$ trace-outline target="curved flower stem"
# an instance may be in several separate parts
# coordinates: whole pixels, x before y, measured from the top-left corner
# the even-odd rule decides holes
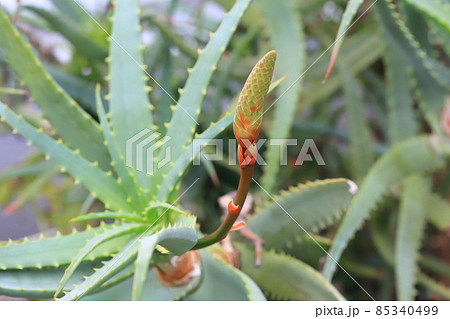
[[[254,166],[252,163],[252,165],[248,165],[241,168],[241,171],[239,183],[235,198],[232,204],[230,203],[227,216],[220,226],[212,233],[198,240],[197,244],[191,249],[193,250],[200,249],[209,246],[218,242],[225,238],[238,217],[239,213],[245,202],[249,189],[253,174]],[[232,206],[238,206],[239,210],[235,211]]]

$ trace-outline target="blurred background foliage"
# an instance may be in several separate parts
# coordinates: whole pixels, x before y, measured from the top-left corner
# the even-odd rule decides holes
[[[421,1],[405,0],[391,1],[381,0],[371,8],[373,1],[350,1],[362,6],[345,26],[358,19],[346,34],[335,65],[327,81],[323,82],[328,66],[331,51],[347,2],[343,0],[255,0],[242,19],[213,76],[199,118],[198,132],[202,132],[223,115],[240,90],[252,66],[268,50],[277,49],[278,57],[274,79],[288,76],[266,100],[266,108],[276,102],[264,116],[261,138],[296,138],[299,145],[288,147],[286,166],[279,166],[280,149],[266,143],[260,151],[268,165],[258,167],[255,177],[270,194],[307,180],[341,177],[352,179],[360,186],[367,177],[375,160],[392,150],[397,143],[420,134],[450,135],[450,103],[448,99],[450,83],[450,26],[432,14],[450,6],[449,0],[432,0],[433,8],[422,8]],[[450,299],[450,256],[448,247],[450,232],[450,175],[446,163],[437,169],[425,168],[423,173],[390,186],[389,191],[371,207],[371,218],[349,243],[341,259],[342,266],[377,300],[402,299]],[[105,33],[111,30],[112,4],[107,1],[93,1],[85,6],[97,23],[72,1],[16,1],[0,1],[3,10],[9,11],[15,25],[27,38],[45,68],[67,93],[96,119],[94,92],[96,82],[107,88],[107,59],[109,43]],[[73,227],[84,228],[84,223],[68,224],[67,220],[90,211],[100,210],[103,205],[34,148],[27,148],[20,137],[10,138],[7,127],[0,122],[1,142],[0,192],[1,224],[16,227],[15,236],[0,232],[0,240],[28,235],[20,229],[33,219],[32,231],[69,233]],[[223,16],[233,5],[233,0],[148,0],[141,3],[141,37],[152,90],[149,95],[159,123],[167,123],[171,117],[172,96],[176,100],[192,66]],[[221,215],[216,198],[234,189],[239,177],[237,167],[228,165],[227,160],[210,162],[202,160],[202,166],[191,166],[182,182],[189,186],[197,177],[201,186],[192,189],[181,205],[198,216],[202,231],[209,233],[219,225]],[[28,121],[50,133],[52,129],[14,72],[6,63],[0,49],[0,100],[22,114]],[[305,239],[300,247],[288,242],[277,249],[302,260],[320,271],[324,265],[326,254],[312,242]],[[304,139],[313,139],[325,160],[325,167],[309,161],[298,167],[294,164]],[[345,272],[338,270],[333,283],[350,300],[368,299],[366,295]],[[332,225],[316,232],[316,238],[327,251],[330,247],[338,226]],[[260,188],[253,188],[256,206],[270,199]],[[219,137],[232,138],[232,129],[227,129]],[[401,279],[404,268],[411,269],[406,275],[416,279]],[[403,265],[417,260],[418,268]],[[21,147],[17,154],[10,154],[17,144]],[[442,113],[446,102],[447,112]],[[224,152],[229,152],[226,142]]]

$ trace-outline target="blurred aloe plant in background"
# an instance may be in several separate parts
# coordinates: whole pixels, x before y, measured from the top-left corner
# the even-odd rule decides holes
[[[53,1],[54,11],[26,4],[10,16],[0,8],[0,62],[2,66],[0,114],[3,132],[10,127],[46,155],[34,152],[19,166],[0,173],[1,202],[7,215],[20,214],[20,207],[30,202],[44,235],[0,244],[0,295],[33,299],[92,300],[286,300],[401,299],[450,299],[447,245],[450,217],[448,159],[450,152],[449,132],[450,40],[449,0],[347,1],[271,0],[221,0],[193,3],[174,0],[164,6],[139,4],[138,0],[111,2],[102,13],[91,13],[72,0]],[[211,162],[202,157],[200,166],[190,165],[197,152],[192,139],[232,138],[233,117],[238,138],[280,139],[282,145],[267,143],[258,151],[268,165],[230,166],[227,160]],[[157,160],[172,150],[172,161],[149,175],[126,166],[126,140],[147,129],[171,137],[158,149]],[[249,192],[254,196],[254,215],[245,217],[247,231],[231,232],[231,241],[216,243],[230,230],[244,225],[238,216],[248,189],[240,185],[223,221],[215,200],[224,193],[236,189],[239,176],[248,183],[255,176]],[[277,50],[277,62],[266,75],[263,86],[251,76],[247,83],[259,83],[249,100],[260,105],[269,90],[264,107],[256,112],[240,109],[247,85],[238,97],[252,66],[265,64],[275,53],[270,53],[257,62],[269,49]],[[58,33],[72,47],[72,58],[63,66],[41,47],[35,28]],[[294,164],[304,139],[315,139],[327,165],[306,161],[300,166]],[[256,237],[265,246],[258,254],[246,239]],[[191,29],[176,24],[181,12],[190,18]],[[246,157],[249,145],[240,143],[241,157]],[[48,208],[39,205],[42,195],[52,204]],[[213,13],[225,8],[226,15],[216,19]],[[257,123],[254,135],[244,136]],[[292,145],[286,138],[296,138],[297,146]],[[225,146],[227,155],[237,151]],[[64,234],[50,235],[55,228]],[[289,146],[284,155],[279,148]]]

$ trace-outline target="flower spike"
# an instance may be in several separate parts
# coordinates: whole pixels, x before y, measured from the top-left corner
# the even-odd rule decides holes
[[[256,141],[258,137],[262,120],[262,105],[270,85],[273,73],[276,57],[276,51],[270,51],[255,65],[246,81],[239,97],[233,124],[234,134],[238,143],[238,154],[240,167],[241,167],[239,183],[234,200],[229,202],[228,207],[228,214],[223,222],[216,231],[200,239],[192,249],[200,249],[211,245],[225,238],[235,223],[245,202],[253,175],[254,165],[256,161],[257,153]]]
[[[239,97],[234,118],[233,126],[234,136],[245,152],[246,147],[245,139],[251,144],[254,144],[259,134],[262,120],[262,106],[264,99],[267,94],[272,79],[276,56],[276,51],[270,51],[255,65],[247,79]]]

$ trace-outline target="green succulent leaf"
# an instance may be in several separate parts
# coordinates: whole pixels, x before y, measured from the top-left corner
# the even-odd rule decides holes
[[[241,270],[252,278],[260,288],[264,291],[265,295],[273,299],[280,300],[307,300],[311,301],[326,300],[344,300],[344,298],[321,274],[311,267],[292,257],[285,255],[278,254],[274,252],[263,251],[261,257],[261,267],[254,267],[253,251],[244,245],[240,244],[237,246],[241,254]]]
[[[335,261],[339,261],[343,251],[352,237],[361,226],[364,220],[368,218],[371,211],[384,193],[394,184],[403,180],[409,176],[416,174],[441,168],[445,165],[445,154],[448,154],[448,145],[442,140],[436,136],[418,136],[397,144],[379,159],[372,167],[364,181],[358,193],[352,201],[335,237],[324,267],[324,276],[330,280],[336,268]]]
[[[403,52],[396,42],[394,42],[391,36],[387,35],[384,37],[387,47],[384,57],[384,62],[386,70],[387,100],[389,109],[388,112],[388,134],[392,143],[396,143],[403,139],[411,137],[418,131],[418,127],[413,108],[413,102],[409,83],[405,80],[410,74],[409,66],[403,56]]]
[[[53,298],[60,279],[64,272],[64,267],[57,267],[55,268],[34,269],[14,270],[4,270],[0,271],[0,295],[5,295],[13,297],[18,297],[34,299],[48,299]],[[65,287],[70,290],[73,285],[81,283],[83,281],[83,277],[90,275],[94,272],[94,268],[101,266],[101,260],[83,262],[77,269]]]
[[[32,144],[43,151],[50,158],[61,165],[61,167],[67,171],[90,191],[92,195],[97,197],[113,209],[117,210],[130,211],[131,209],[121,188],[111,175],[107,174],[98,167],[98,163],[92,163],[83,158],[78,151],[73,151],[63,145],[60,141],[56,141],[30,125],[20,116],[18,116],[6,106],[0,102],[0,116],[15,130]]]
[[[450,4],[439,0],[429,0],[425,1],[417,0],[402,0],[420,10],[420,12],[425,13],[428,17],[436,22],[446,29],[449,34],[450,32],[450,23],[449,19],[450,13]]]
[[[442,112],[445,99],[450,93],[450,87],[444,88],[438,85],[434,78],[428,74],[424,68],[419,67],[415,69],[415,76],[416,86],[415,91],[418,99],[419,107],[432,128],[434,132],[438,133],[442,132],[441,121]]]
[[[69,221],[72,222],[76,222],[92,220],[103,219],[121,219],[128,222],[141,222],[139,223],[145,222],[145,219],[141,216],[135,213],[123,212],[115,212],[107,211],[105,212],[101,212],[91,213],[84,215],[79,216],[74,218]]]
[[[44,63],[44,67],[65,92],[71,96],[75,101],[79,103],[82,108],[86,111],[91,114],[96,114],[95,93],[95,84],[86,79],[82,78],[71,73],[67,70],[63,69],[51,64]]]
[[[396,284],[398,300],[414,300],[415,294],[414,286],[417,278],[419,250],[421,245],[421,241],[425,227],[428,204],[431,188],[431,182],[429,179],[419,175],[415,175],[405,180],[405,187],[403,191],[400,208],[395,245],[395,260]]]
[[[395,11],[396,7],[392,0],[384,0],[377,3],[376,10],[381,26],[394,40],[402,49],[409,62],[417,68],[423,69],[439,84],[444,88],[448,88],[450,85],[450,70],[442,64],[430,58],[417,41],[399,14]]]
[[[265,247],[269,249],[282,247],[288,241],[293,239],[298,236],[306,235],[304,231],[308,233],[315,233],[333,223],[335,219],[339,219],[342,212],[346,208],[357,189],[354,183],[345,179],[331,179],[321,181],[309,182],[305,184],[301,184],[286,191],[282,192],[280,196],[275,197],[271,203],[264,207],[257,209],[257,213],[248,219],[247,223],[250,229],[263,239]],[[296,224],[297,222],[301,227]]]
[[[139,245],[138,238],[133,237],[127,244],[123,245],[121,250],[111,259],[104,263],[103,267],[97,269],[93,274],[89,276],[80,284],[75,287],[58,300],[64,301],[75,300],[79,300],[84,296],[94,291],[111,278],[118,274],[122,271],[136,259],[137,252]]]
[[[90,18],[84,11],[82,7],[76,2],[72,0],[51,0],[51,1],[56,8],[62,13],[74,21],[76,21],[83,24],[83,25],[87,23],[93,23],[93,22]]]
[[[60,234],[54,237],[45,237],[42,234],[37,240],[30,240],[27,238],[21,241],[12,241],[0,243],[0,270],[33,268],[52,267],[59,267],[62,265],[70,264],[73,258],[86,243],[87,240],[100,233],[111,230],[114,226],[108,225],[103,225],[94,229],[90,227],[81,232],[74,231],[72,234],[63,236]],[[85,259],[92,260],[101,257],[107,257],[117,252],[124,243],[124,239],[119,238],[103,245],[91,252]]]
[[[91,161],[98,161],[99,165],[104,169],[108,169],[110,160],[109,155],[106,148],[103,144],[103,139],[97,123],[86,113],[80,108],[78,104],[67,95],[56,83],[44,69],[42,65],[36,57],[32,53],[30,45],[25,43],[17,31],[10,22],[6,14],[0,10],[0,46],[10,66],[15,70],[19,77],[29,89],[34,99],[37,103],[42,111],[44,116],[49,120],[56,132],[64,141],[68,146],[74,149],[79,149],[81,154],[87,159]]]
[[[112,240],[116,238],[139,233],[146,230],[147,226],[140,224],[125,224],[121,225],[118,225],[111,229],[103,232],[91,238],[77,254],[74,258],[69,266],[66,270],[57,288],[55,295],[59,295],[59,294],[65,286],[72,275],[77,268],[80,264],[93,250],[101,245],[106,242]]]
[[[427,206],[428,214],[427,219],[436,227],[440,230],[443,231],[450,228],[450,203],[438,195],[434,194],[430,194],[428,201],[428,208]]]
[[[184,227],[169,227],[147,237],[142,238],[136,261],[136,268],[133,285],[132,294],[132,300],[141,300],[143,296],[146,280],[148,270],[154,249],[158,244],[176,255],[181,255],[193,247],[197,241],[197,232],[195,226],[195,218],[191,217],[191,222]]]
[[[346,106],[346,111],[348,122],[350,162],[350,168],[354,179],[360,181],[366,174],[370,168],[374,160],[373,144],[374,144],[371,134],[370,127],[366,120],[363,99],[363,91],[362,87],[355,76],[349,72],[346,65],[339,63],[339,72],[342,80]]]
[[[224,301],[249,300],[265,300],[265,298],[258,286],[246,275],[237,269],[215,258],[211,253],[206,250],[199,250],[199,252],[202,268],[202,281],[199,287],[193,292],[185,298],[186,300],[197,301],[219,300]],[[216,288],[220,286],[220,290]]]
[[[143,196],[138,184],[134,170],[129,170],[126,166],[123,156],[122,156],[114,138],[114,134],[107,120],[100,94],[100,86],[97,86],[96,91],[96,95],[97,113],[99,117],[106,143],[112,158],[114,165],[113,165],[120,179],[120,183],[124,192],[128,194],[129,198],[126,198],[135,209],[138,213],[142,212],[146,204],[146,200]]]
[[[192,281],[185,285],[181,286],[175,286],[171,287],[165,286],[161,283],[156,274],[156,271],[153,267],[147,274],[147,279],[142,296],[141,300],[148,301],[162,301],[179,300],[183,298],[198,287],[201,281],[201,276],[194,277]],[[132,300],[131,295],[133,280],[132,276],[134,272],[134,266],[131,272],[126,272],[127,268],[124,272],[123,277],[129,276],[128,278],[114,286],[106,287],[109,289],[101,289],[112,281],[112,279],[102,286],[92,294],[86,296],[82,299],[88,301],[95,300],[102,301],[106,300],[123,301],[128,301]],[[99,290],[103,290],[100,292],[96,292]]]
[[[148,97],[144,71],[146,67],[143,65],[140,39],[139,6],[139,0],[118,0],[115,4],[115,8],[113,18],[113,23],[110,46],[110,68],[109,72],[110,82],[110,108],[111,124],[118,150],[122,157],[129,156],[132,154],[126,154],[127,141],[145,129],[153,129],[152,124],[152,116],[151,107]],[[136,171],[137,178],[141,187],[148,188],[150,184],[150,177],[143,172]]]
[[[321,258],[325,255],[331,245],[331,240],[325,237],[317,235],[312,235],[312,238],[305,234],[303,235],[299,235],[295,237],[291,240],[286,241],[280,248],[286,254],[300,260],[305,263],[313,267],[317,267],[320,263]],[[275,251],[279,251],[278,247]]]
[[[389,42],[402,49],[403,54],[414,67],[416,90],[419,102],[419,106],[425,117],[435,132],[440,132],[440,118],[444,101],[445,95],[449,93],[450,71],[444,67],[437,64],[437,62],[429,57],[426,52],[422,50],[420,44],[417,42],[405,23],[398,15],[392,15],[384,2],[381,2],[377,9],[378,16],[382,26],[383,35],[389,45]],[[404,108],[403,104],[398,104],[396,108]],[[398,83],[405,83],[405,81],[401,81]],[[404,116],[405,120],[408,117]]]

